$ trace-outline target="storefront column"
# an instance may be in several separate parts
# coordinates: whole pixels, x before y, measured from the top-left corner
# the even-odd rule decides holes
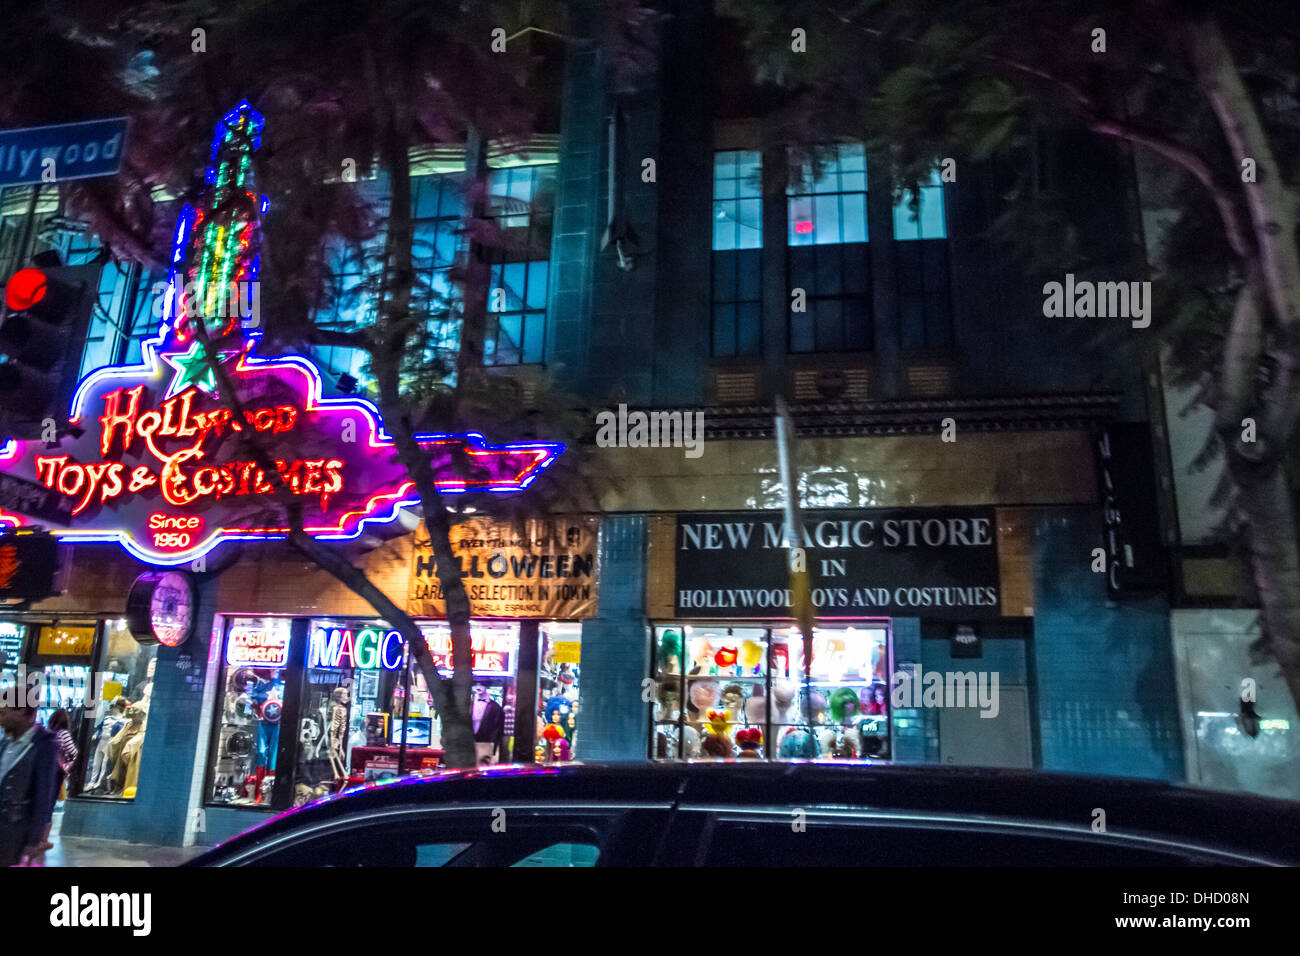
[[[641,698],[642,682],[650,672],[649,640],[644,602],[646,563],[646,519],[642,516],[607,516],[601,525],[599,550],[599,616],[585,621],[582,628],[581,687],[578,746],[582,761],[643,760],[649,731],[649,708]]]
[[[67,802],[61,832],[66,836],[84,836],[180,846],[191,823],[189,810],[196,763],[207,747],[200,747],[199,737],[205,712],[203,697],[206,665],[216,605],[216,579],[196,578],[198,597],[193,635],[180,647],[158,646],[154,681],[141,756],[137,796],[129,801],[98,799],[72,799]]]
[[[897,708],[892,710],[893,722],[893,756],[896,763],[924,763],[937,761],[937,726],[928,726],[926,709],[921,708]],[[906,671],[914,675],[921,671],[921,639],[920,618],[891,618],[894,672]],[[894,684],[893,674],[889,674],[889,689],[892,696]],[[934,748],[927,746],[933,734]],[[932,748],[935,755],[929,756]]]

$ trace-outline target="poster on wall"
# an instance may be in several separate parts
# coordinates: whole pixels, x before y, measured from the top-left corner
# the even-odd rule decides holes
[[[805,511],[798,539],[814,582],[813,602],[820,618],[895,616],[964,620],[1000,617],[999,571],[994,508],[982,507]],[[790,618],[788,546],[792,545],[781,512],[687,513],[677,516],[674,550],[675,583],[673,599],[677,618]]]
[[[520,525],[489,519],[471,519],[452,528],[451,545],[459,560],[474,617],[572,619],[589,617],[596,614],[598,517],[589,516],[527,520]],[[416,533],[406,611],[416,617],[445,617],[445,602],[435,570],[434,555],[423,526]]]

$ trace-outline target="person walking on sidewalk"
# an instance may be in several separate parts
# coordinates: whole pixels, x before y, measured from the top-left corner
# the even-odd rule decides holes
[[[34,706],[0,707],[0,729],[4,730],[0,742],[0,866],[27,865],[43,865],[44,851],[41,846],[50,823],[57,794],[58,753],[53,733],[38,724]]]
[[[79,752],[70,732],[70,717],[67,711],[61,708],[52,714],[47,726],[54,735],[59,766],[56,787],[56,803],[67,798],[65,786],[78,756]],[[50,826],[47,825],[41,846],[42,850],[52,849],[53,845],[49,838]]]

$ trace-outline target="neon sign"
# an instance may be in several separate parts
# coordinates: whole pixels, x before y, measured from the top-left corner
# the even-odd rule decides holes
[[[333,628],[318,628],[313,631],[309,644],[307,663],[308,668],[344,668],[396,670],[403,665],[405,640],[398,631],[367,628],[357,630]]]
[[[475,625],[471,633],[472,672],[474,676],[510,676],[514,674],[515,655],[519,641],[517,625],[499,626]],[[445,625],[436,625],[421,628],[438,671],[446,677],[453,672],[452,649],[449,628]]]
[[[207,206],[182,212],[174,240],[171,284],[158,334],[143,343],[140,364],[97,369],[81,381],[72,400],[68,432],[55,443],[12,441],[0,448],[0,470],[53,490],[71,511],[69,527],[50,529],[54,537],[73,542],[116,541],[137,558],[155,565],[175,565],[195,559],[227,540],[284,538],[290,531],[284,498],[301,510],[302,530],[321,540],[357,538],[367,525],[391,522],[401,508],[420,501],[375,405],[361,397],[325,397],[319,370],[309,357],[255,355],[261,332],[241,329],[237,320],[211,330],[225,337],[212,353],[229,377],[237,396],[223,395],[191,327],[187,296],[176,294],[182,273],[215,286],[257,279],[257,216],[266,205],[251,192],[247,158],[260,139],[262,117],[245,101],[219,122],[208,179],[215,189]],[[549,441],[490,444],[480,433],[416,435],[429,456],[439,492],[517,492],[527,487],[565,448]],[[0,513],[0,525],[20,523],[17,516]],[[237,219],[223,224],[216,210]]]
[[[227,638],[226,659],[230,666],[246,666],[280,668],[287,666],[290,636],[287,624],[276,626],[235,625],[231,627]]]

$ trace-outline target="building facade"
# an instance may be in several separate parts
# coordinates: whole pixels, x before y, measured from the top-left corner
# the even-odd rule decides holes
[[[809,160],[773,145],[765,116],[723,81],[735,72],[708,52],[729,47],[729,27],[702,4],[676,3],[662,29],[659,69],[630,86],[616,80],[595,44],[572,43],[560,59],[556,131],[525,156],[492,158],[490,184],[504,228],[528,233],[527,252],[496,260],[485,366],[527,386],[548,376],[581,399],[592,422],[581,492],[522,536],[501,523],[462,521],[455,541],[476,600],[475,667],[487,760],[674,760],[750,753],[997,766],[1181,780],[1187,776],[1186,723],[1170,690],[1177,672],[1165,559],[1171,509],[1158,406],[1136,341],[1114,336],[1097,346],[1101,321],[1045,318],[1042,276],[1026,272],[990,234],[1005,176],[996,166],[958,160],[956,180],[923,183],[914,205],[895,196],[888,163],[849,130]],[[371,606],[280,542],[222,545],[194,570],[194,632],[183,645],[140,646],[129,634],[127,595],[136,576],[155,569],[111,544],[75,544],[63,566],[60,595],[0,618],[11,664],[60,669],[74,700],[78,681],[107,672],[109,689],[81,729],[84,757],[62,832],[168,843],[213,843],[318,792],[438,762],[436,715],[393,634]],[[1129,162],[1090,143],[1044,141],[1044,176],[1087,197],[1085,232],[1098,260],[1129,268],[1142,257],[1137,235]],[[436,656],[446,643],[426,550],[402,524],[346,547],[384,594],[418,618]],[[433,250],[425,265],[436,288],[460,254],[466,154],[450,147],[413,156],[415,222]],[[137,360],[151,326],[148,277],[134,267],[106,266],[83,370]],[[57,215],[57,195],[6,190],[0,248],[17,265],[44,235],[71,256],[78,240],[29,218]],[[805,648],[792,623],[786,552],[802,547],[817,605],[809,700],[800,685]],[[790,402],[803,528],[786,527],[773,413],[777,395]],[[366,302],[351,295],[366,269],[340,255],[328,323],[365,322]],[[357,357],[337,348],[315,354],[328,389],[365,376]],[[571,4],[570,29],[581,29],[583,4]],[[1115,514],[1151,516],[1119,527]]]

